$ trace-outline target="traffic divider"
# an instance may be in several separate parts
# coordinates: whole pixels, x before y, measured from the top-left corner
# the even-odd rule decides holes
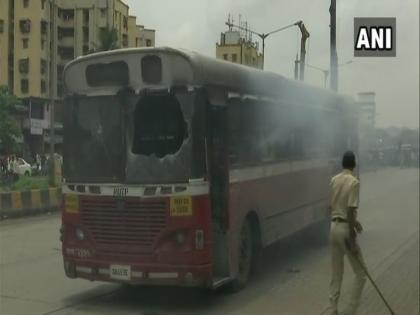
[[[4,192],[0,193],[0,220],[5,218],[16,217],[32,214],[45,212],[58,211],[61,201],[61,188],[50,188],[48,189],[37,189],[25,191],[18,191]]]

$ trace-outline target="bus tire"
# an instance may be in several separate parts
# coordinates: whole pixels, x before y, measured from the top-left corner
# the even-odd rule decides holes
[[[256,213],[254,212],[253,212],[248,215],[248,219],[251,225],[252,235],[252,240],[253,244],[252,249],[252,255],[251,274],[258,274],[258,273],[262,268],[262,243],[260,226],[258,217]]]
[[[229,292],[237,292],[244,288],[249,278],[252,267],[253,257],[254,252],[253,245],[253,240],[252,229],[251,224],[249,219],[246,219],[241,229],[239,244],[238,249],[238,272],[236,278],[232,280],[229,285]]]

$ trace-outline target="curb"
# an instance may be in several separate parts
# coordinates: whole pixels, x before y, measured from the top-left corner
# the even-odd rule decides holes
[[[49,188],[47,189],[39,189],[24,191],[13,191],[5,193],[0,193],[0,220],[8,218],[17,217],[47,212],[59,211],[61,196],[61,188]]]

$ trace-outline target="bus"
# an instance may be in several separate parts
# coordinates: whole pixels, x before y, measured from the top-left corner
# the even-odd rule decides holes
[[[192,52],[168,48],[133,48],[96,53],[78,58],[68,64],[64,69],[65,97],[62,222],[61,235],[64,267],[67,277],[132,284],[190,286],[216,288],[225,284],[237,291],[245,286],[263,248],[302,229],[326,221],[329,178],[338,168],[340,156],[347,149],[357,150],[357,110],[351,99],[289,79],[279,75],[208,57]]]

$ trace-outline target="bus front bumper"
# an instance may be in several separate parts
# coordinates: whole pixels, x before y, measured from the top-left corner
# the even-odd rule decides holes
[[[180,286],[207,287],[211,286],[212,280],[212,269],[211,264],[199,265],[187,265],[137,264],[133,263],[127,264],[105,264],[102,262],[64,258],[64,267],[67,277],[72,278],[82,278],[93,281],[116,282],[143,285],[171,285]]]

